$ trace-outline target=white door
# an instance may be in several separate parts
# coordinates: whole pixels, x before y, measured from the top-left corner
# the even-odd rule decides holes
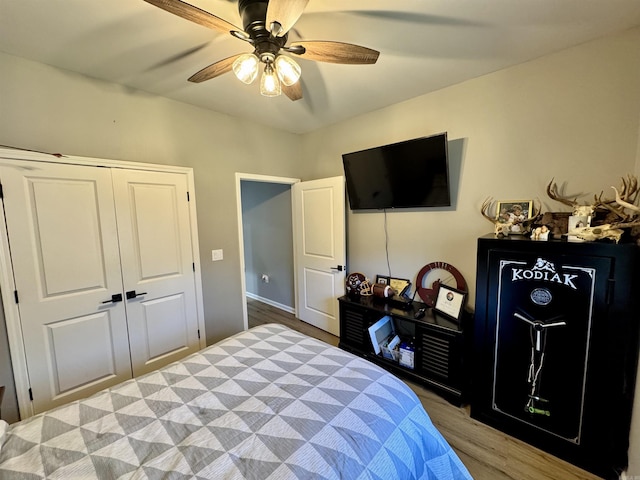
[[[123,268],[122,272],[131,348],[131,358],[134,377],[149,372],[198,350],[199,339],[194,270],[188,200],[187,179],[185,174],[113,169],[113,179],[121,256]]]
[[[132,377],[124,303],[117,231],[110,169],[105,168],[16,161],[0,166],[0,178],[4,193],[4,206],[27,366],[33,399],[33,409],[37,413],[93,393]]]
[[[337,298],[344,293],[346,256],[345,239],[345,207],[344,176],[297,183],[292,186],[293,201],[296,275],[297,315],[300,319],[335,335],[339,335],[339,315]]]

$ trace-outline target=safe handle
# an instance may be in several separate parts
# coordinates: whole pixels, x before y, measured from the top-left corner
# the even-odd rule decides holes
[[[119,302],[123,300],[122,294],[118,293],[119,294],[114,294],[112,295],[110,300],[107,300],[100,303],[104,304],[111,303],[115,303]]]
[[[129,301],[129,299],[133,299],[139,296],[142,296],[147,294],[147,292],[142,292],[138,293],[137,294],[135,290],[130,291],[126,292],[126,297]]]

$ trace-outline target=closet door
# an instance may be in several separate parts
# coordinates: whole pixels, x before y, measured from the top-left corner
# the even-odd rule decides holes
[[[88,395],[132,377],[124,302],[117,299],[123,292],[111,175],[110,169],[84,166],[13,161],[0,167],[0,178],[4,192],[4,205],[27,365],[33,399],[33,409],[37,413]]]
[[[133,374],[137,376],[165,365],[199,349],[199,337],[196,306],[196,298],[187,187],[187,178],[185,174],[113,169],[113,179],[122,265]]]

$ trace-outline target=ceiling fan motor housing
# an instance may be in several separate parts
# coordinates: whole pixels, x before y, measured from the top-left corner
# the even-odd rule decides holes
[[[239,12],[242,19],[244,31],[248,34],[253,41],[255,48],[255,54],[263,61],[274,58],[286,43],[288,37],[287,33],[281,37],[272,36],[270,32],[266,27],[265,22],[267,12],[268,2],[263,0],[238,0]]]

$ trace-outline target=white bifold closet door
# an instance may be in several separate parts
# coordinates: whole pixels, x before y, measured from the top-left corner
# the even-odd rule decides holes
[[[157,368],[197,350],[199,346],[186,176],[181,174],[37,162],[11,162],[0,167],[6,221],[28,374],[35,413],[81,398],[127,379]]]
[[[113,179],[124,292],[130,344],[133,375],[138,376],[158,368],[197,350],[199,344],[195,288],[195,282],[188,203],[187,178],[183,174],[113,169]]]

